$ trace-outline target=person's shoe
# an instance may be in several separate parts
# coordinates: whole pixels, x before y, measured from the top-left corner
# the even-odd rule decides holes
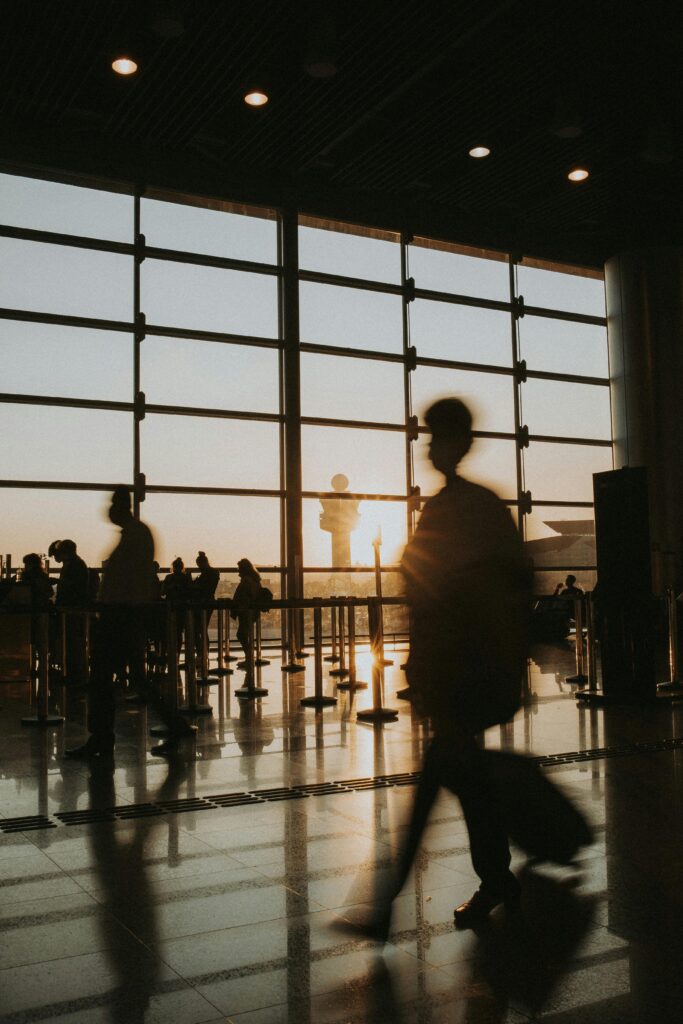
[[[399,690],[395,692],[395,698],[410,701],[412,696],[412,691],[409,686]]]
[[[64,758],[75,760],[88,760],[95,757],[106,758],[112,758],[114,751],[114,737],[98,738],[92,735],[83,745],[73,748],[66,749],[64,752]]]
[[[520,886],[512,875],[511,881],[504,891],[491,891],[481,888],[475,892],[473,896],[454,910],[454,920],[455,926],[458,930],[475,929],[484,923],[493,909],[502,904],[514,906],[519,900]]]

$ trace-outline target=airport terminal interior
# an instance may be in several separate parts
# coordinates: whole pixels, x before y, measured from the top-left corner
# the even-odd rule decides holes
[[[0,1022],[230,1024],[642,1023],[680,1021],[683,893],[683,688],[680,663],[683,578],[683,247],[680,17],[663,4],[500,2],[252,3],[29,0],[7,4],[0,114]],[[429,500],[443,485],[425,416],[437,400],[458,396],[472,412],[472,444],[457,472],[498,495],[533,574],[531,637],[518,711],[480,736],[482,749],[519,755],[583,817],[589,833],[567,853],[548,853],[561,816],[539,818],[535,846],[514,824],[531,813],[523,787],[504,806],[520,900],[501,900],[471,928],[453,914],[479,887],[461,802],[442,788],[384,934],[375,924],[407,833],[434,728],[405,676],[415,624],[400,563]],[[109,500],[123,484],[133,525],[147,523],[153,540],[155,603],[144,609],[145,686],[135,657],[117,665],[115,747],[86,748],[98,702],[108,560],[120,537]],[[84,564],[82,601],[65,596],[76,549]],[[248,612],[238,603],[252,566],[261,580]],[[163,732],[169,707],[187,735]]]

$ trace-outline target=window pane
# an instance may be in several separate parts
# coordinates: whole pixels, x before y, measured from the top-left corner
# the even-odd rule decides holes
[[[149,484],[165,485],[278,489],[279,485],[279,429],[277,424],[201,417],[150,414],[141,423],[141,463]],[[231,529],[230,523],[223,523],[223,529]]]
[[[594,513],[592,508],[560,508],[548,506],[541,507],[535,506],[531,514],[525,516],[526,547],[535,564],[541,566],[565,566],[594,565],[596,561]]]
[[[466,402],[473,416],[473,429],[496,432],[514,432],[514,384],[510,375],[419,366],[411,375],[412,408],[423,425],[425,412],[434,402],[442,398],[456,396]]]
[[[332,491],[331,480],[336,474],[345,474],[349,481],[348,491],[353,492],[393,494],[406,494],[405,457],[405,442],[403,433],[365,429],[305,426],[302,429],[302,462],[303,486],[305,490]]]
[[[276,264],[278,247],[276,220],[239,214],[222,209],[144,198],[141,201],[141,229],[149,246],[220,257]],[[225,204],[205,202],[218,207]]]
[[[279,409],[279,354],[277,350],[213,342],[190,340],[148,335],[141,346],[141,381],[149,403],[255,412],[277,413]]]
[[[134,240],[134,200],[131,196],[94,189],[11,175],[0,174],[0,223],[30,229],[76,235],[132,244]]]
[[[299,264],[302,269],[395,284],[401,284],[401,255],[398,235],[392,240],[368,237],[345,230],[324,229],[301,225],[299,229]]]
[[[459,472],[467,479],[492,489],[504,500],[516,500],[517,489],[515,451],[515,442],[485,438],[475,438],[471,449],[460,464]],[[438,492],[444,485],[444,477],[433,468],[428,456],[429,436],[421,434],[413,448],[415,483],[419,485],[424,496]]]
[[[3,321],[0,351],[2,355],[2,390],[6,392],[117,401],[133,401],[133,337],[129,334],[16,321]]]
[[[141,275],[142,307],[149,323],[191,329],[265,337],[276,339],[278,335],[278,290],[276,277],[193,265],[148,259],[142,264]]]
[[[533,442],[523,451],[525,486],[536,500],[581,501],[593,501],[593,474],[612,469],[612,448],[552,443]]]
[[[0,408],[0,436],[13,441],[0,446],[0,479],[41,480],[72,482],[127,482],[133,478],[133,416],[129,413],[82,409],[2,404]]]
[[[604,280],[529,266],[520,263],[516,268],[517,282],[517,295],[523,295],[526,305],[596,316],[605,316]]]
[[[363,420],[379,422],[403,423],[405,415],[404,398],[404,373],[402,365],[368,360],[301,353],[301,394],[302,416],[309,416]]]
[[[481,258],[438,248],[430,248],[417,242],[409,247],[409,273],[414,279],[417,288],[503,301],[510,301],[508,260],[497,260]]]
[[[510,366],[512,361],[510,313],[448,303],[417,300],[409,305],[410,325],[410,343],[417,348],[418,357],[433,358]]]
[[[156,557],[163,566],[169,566],[174,557],[181,556],[188,568],[194,568],[198,550],[204,550],[214,566],[235,566],[240,558],[245,557],[259,565],[278,565],[280,560],[279,499],[229,496],[172,494],[153,494],[148,495],[141,509],[142,518],[153,528],[156,542]]]
[[[356,510],[359,515],[350,534],[351,565],[373,566],[374,562],[373,542],[381,528],[381,560],[383,565],[397,564],[407,541],[407,523],[406,506],[404,502],[361,501]],[[333,565],[332,534],[321,528],[320,519],[323,507],[318,499],[304,499],[303,507],[304,565],[321,566]],[[352,574],[345,579],[345,589],[334,593],[357,593],[347,589],[355,578]],[[355,506],[354,502],[344,502],[352,511]]]
[[[133,257],[56,245],[0,238],[0,259],[4,271],[0,279],[0,306],[42,312],[131,322],[133,318]]]
[[[369,349],[400,354],[403,349],[402,301],[400,296],[301,281],[300,288],[300,332],[302,341],[336,346]]]
[[[545,317],[526,316],[518,321],[520,357],[526,360],[530,370],[601,377],[607,377],[609,372],[606,327],[556,320]]]
[[[118,531],[108,520],[110,492],[72,491],[2,488],[0,492],[2,504],[2,554],[11,553],[14,566],[20,566],[23,555],[35,551],[40,554],[46,553],[50,543],[55,539],[68,537],[76,542],[79,553],[89,565],[99,566],[118,542]]]
[[[531,434],[588,438],[604,440],[611,440],[610,403],[608,387],[564,382],[531,379],[522,385],[522,416]]]

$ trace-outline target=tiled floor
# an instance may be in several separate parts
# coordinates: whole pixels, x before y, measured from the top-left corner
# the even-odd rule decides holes
[[[298,704],[313,682],[310,661],[305,675],[283,675],[276,659],[262,673],[270,694],[257,706],[240,706],[232,693],[239,674],[210,690],[214,715],[201,718],[198,745],[170,765],[151,757],[147,709],[121,704],[114,773],[61,759],[61,751],[83,735],[84,706],[71,699],[67,725],[40,730],[20,726],[26,694],[19,685],[0,688],[0,831],[10,818],[43,814],[54,827],[0,834],[0,1017],[1,1021],[128,1022],[292,1024],[370,1022],[598,1022],[625,1024],[680,1022],[683,1010],[683,750],[636,753],[545,769],[583,810],[595,829],[595,841],[572,868],[527,865],[518,851],[513,864],[524,884],[521,915],[493,914],[490,926],[478,933],[454,931],[452,909],[476,888],[459,804],[447,793],[438,802],[414,872],[394,906],[390,939],[384,947],[342,928],[365,914],[386,878],[415,793],[412,785],[346,790],[285,800],[254,800],[246,806],[216,807],[211,796],[399,773],[419,768],[425,733],[408,706],[394,699],[404,652],[397,651],[385,679],[385,701],[400,708],[399,720],[378,729],[355,722],[355,711],[371,702],[371,691],[338,695],[338,706],[317,713]],[[565,676],[574,670],[571,647],[549,646],[535,650],[529,697],[512,726],[489,733],[487,742],[541,755],[683,736],[683,707],[596,710],[577,706]],[[193,797],[204,798],[199,810],[70,826],[55,816],[66,811],[108,808]],[[370,672],[367,653],[360,652],[359,677]]]

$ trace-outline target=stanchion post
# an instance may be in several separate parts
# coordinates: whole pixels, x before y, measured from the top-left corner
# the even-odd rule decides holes
[[[185,642],[185,663],[187,694],[187,704],[179,709],[182,713],[191,714],[212,714],[211,705],[199,703],[198,694],[196,668],[195,625],[195,609],[191,605],[186,608]]]
[[[336,697],[326,696],[322,693],[323,677],[322,634],[322,609],[321,605],[316,605],[313,610],[314,638],[314,696],[301,698],[300,704],[305,707],[312,707],[317,709],[328,706],[334,706],[337,702]]]
[[[383,722],[396,720],[398,716],[398,710],[391,708],[383,707],[382,702],[383,662],[379,657],[373,658],[372,675],[373,707],[369,709],[357,712],[357,721]],[[376,650],[378,646],[378,635],[380,627],[380,617],[378,613],[381,606],[381,598],[368,598],[368,619],[371,637],[371,647]]]
[[[262,657],[262,632],[261,615],[259,611],[256,611],[255,616],[255,657],[254,664],[261,667],[270,664],[269,660]]]
[[[668,645],[669,679],[657,685],[658,693],[669,694],[683,694],[683,684],[680,679],[679,670],[677,606],[677,598],[674,590],[670,585],[666,590],[668,630]]]
[[[335,605],[330,605],[330,654],[324,657],[324,661],[331,663],[339,662],[337,642],[337,609]]]
[[[292,673],[305,672],[305,666],[301,665],[296,662],[296,652],[297,648],[295,630],[294,608],[288,608],[287,613],[287,642],[288,662],[282,665],[282,672]]]
[[[341,602],[338,607],[338,640],[339,662],[338,668],[330,670],[330,675],[337,677],[345,677],[349,674],[346,665],[346,651],[345,622],[345,606]]]
[[[348,627],[348,679],[337,683],[338,689],[346,689],[351,691],[367,688],[368,683],[357,680],[356,651],[355,608],[355,603],[353,598],[351,598],[347,607]]]
[[[566,683],[574,683],[583,684],[587,682],[587,675],[585,671],[584,642],[583,632],[584,626],[583,622],[584,614],[584,598],[578,595],[574,599],[575,645],[576,671],[574,675],[565,677]]]
[[[247,610],[246,614],[247,618],[247,628],[249,639],[245,656],[246,665],[245,674],[245,685],[234,690],[235,696],[243,700],[250,700],[260,698],[268,695],[268,689],[255,684],[255,658],[254,654],[255,644],[255,634],[254,616],[251,610]]]
[[[589,691],[594,692],[597,690],[597,668],[595,644],[595,607],[592,592],[586,593],[586,654],[587,676],[587,687]]]
[[[26,716],[21,719],[23,725],[49,725],[60,724],[64,722],[64,716],[49,713],[49,616],[47,612],[32,614],[32,629],[35,633],[38,665],[37,710],[35,715]]]

